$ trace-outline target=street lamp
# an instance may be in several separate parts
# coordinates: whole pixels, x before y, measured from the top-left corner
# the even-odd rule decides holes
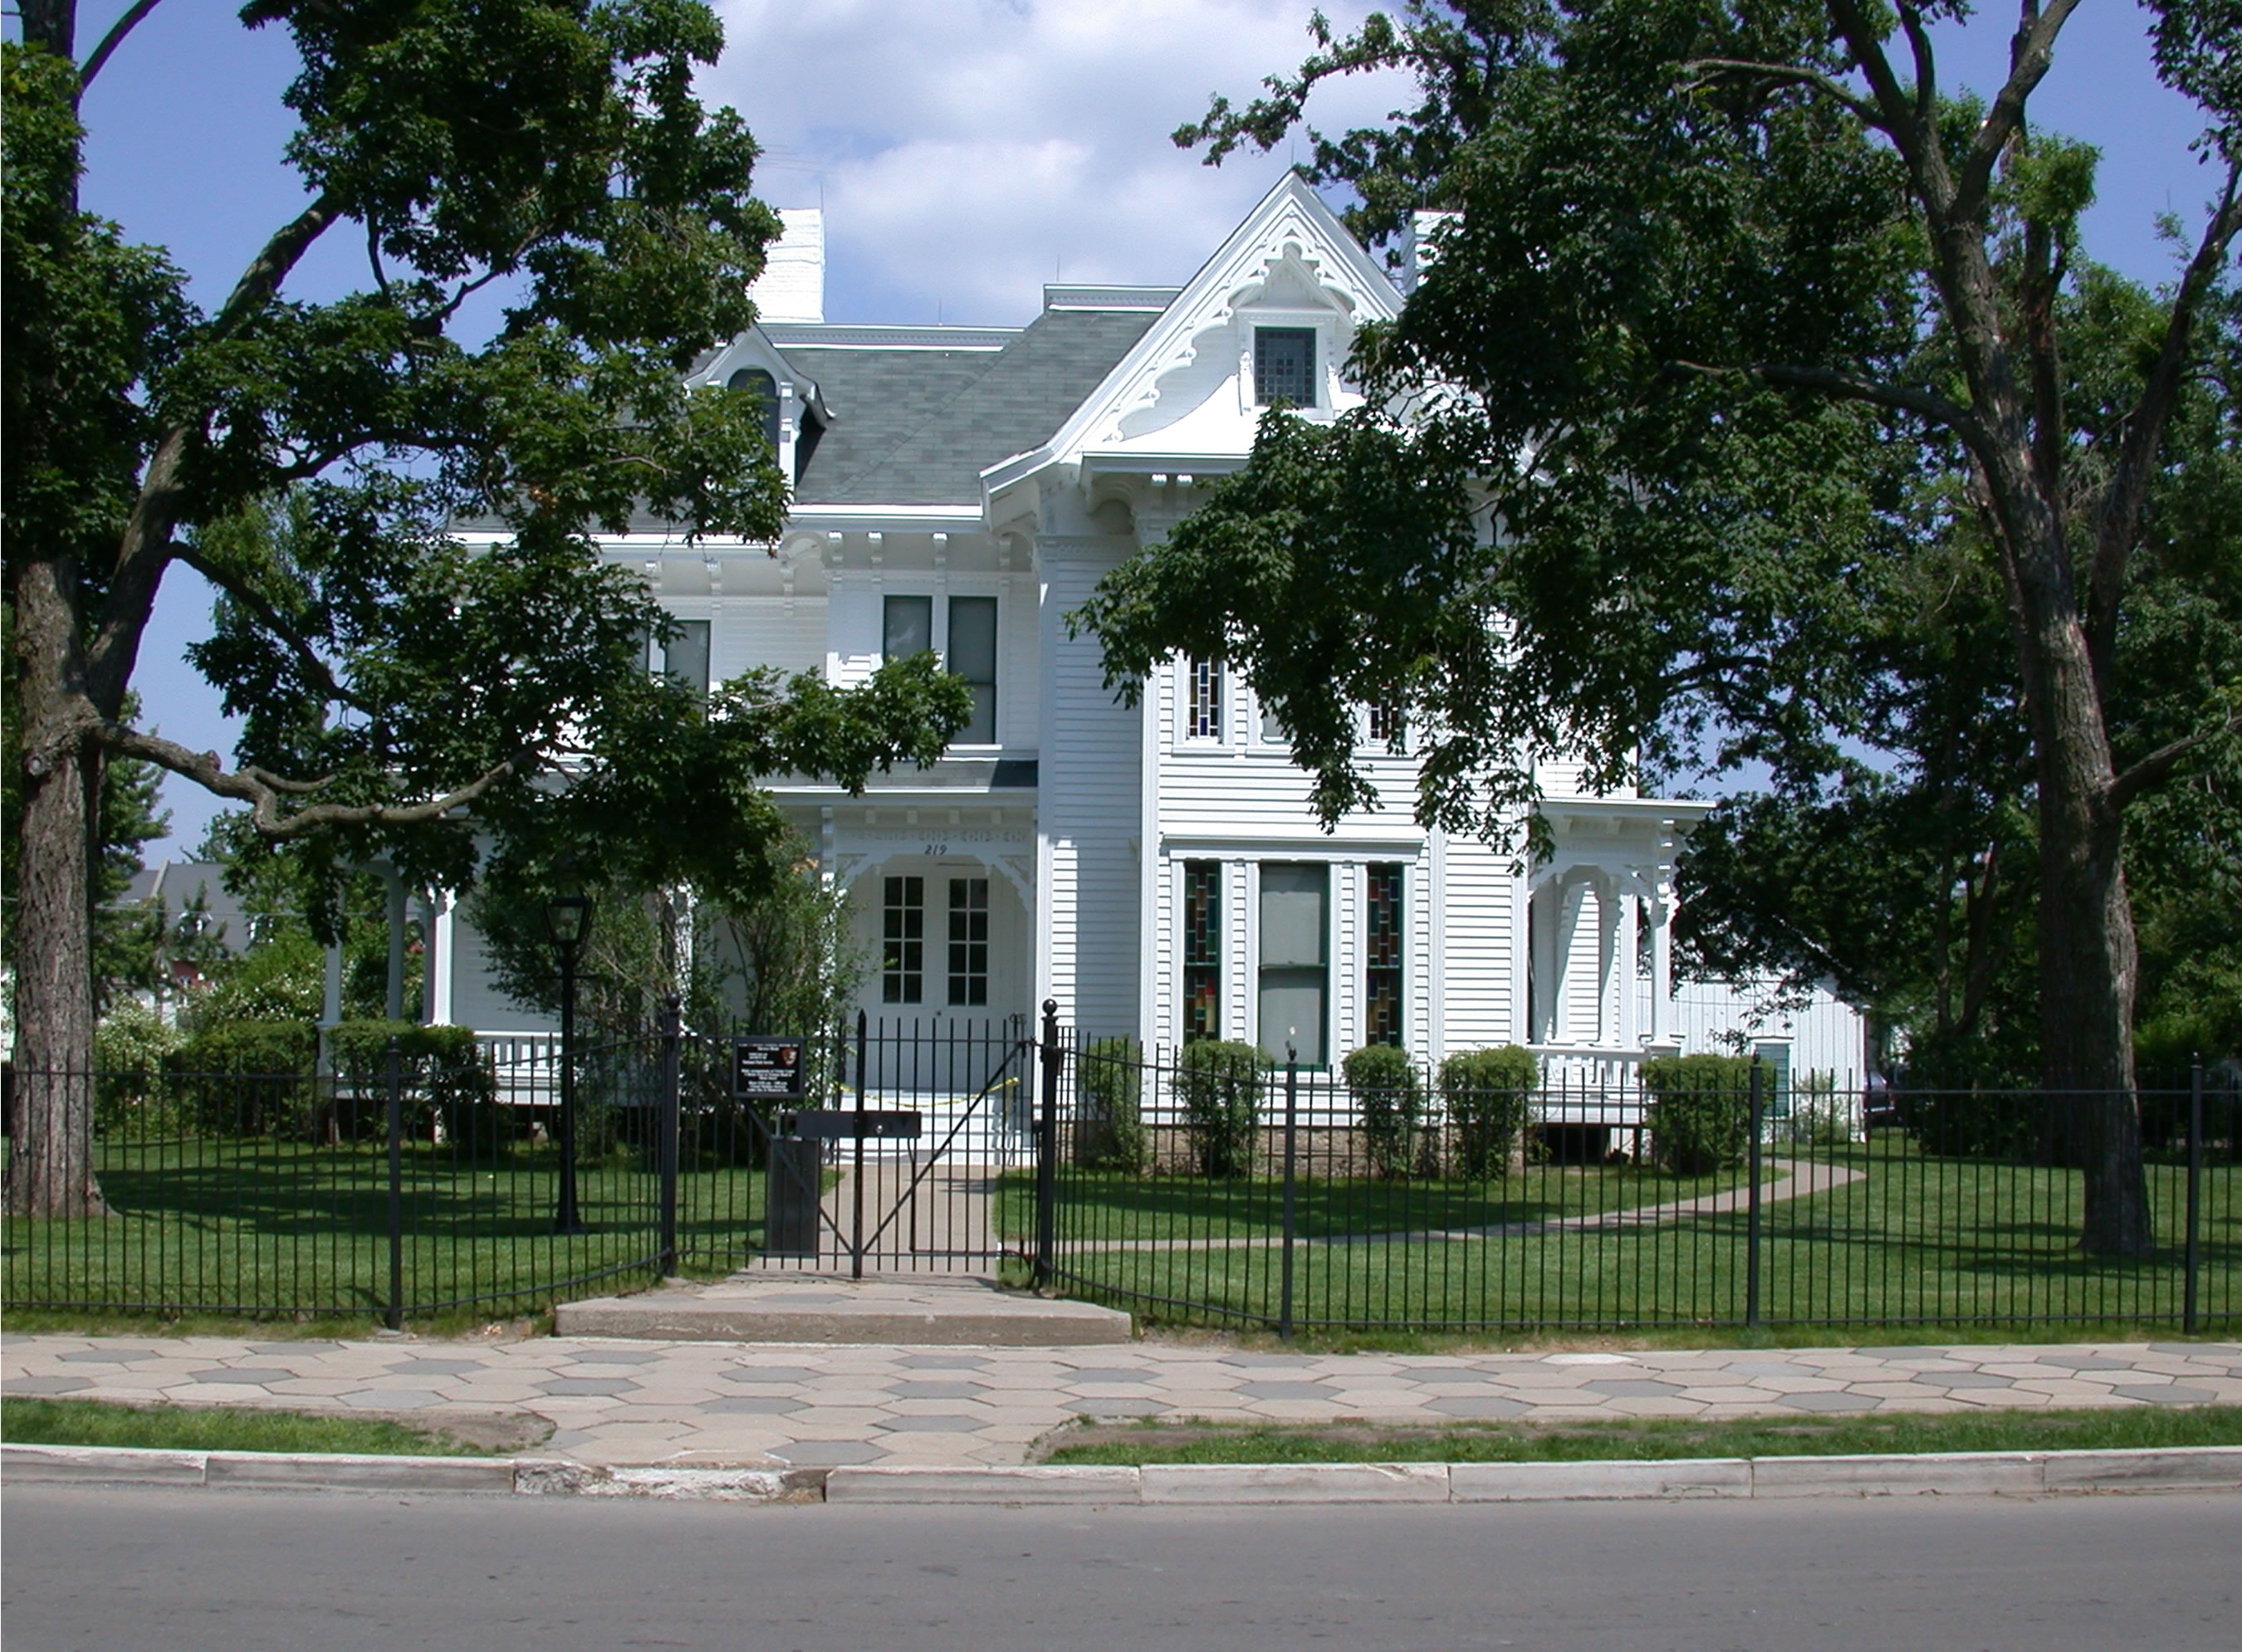
[[[546,926],[560,960],[561,1004],[559,1142],[560,1152],[560,1176],[554,1231],[561,1235],[587,1232],[577,1206],[574,1102],[574,1021],[577,957],[591,930],[592,899],[574,883],[545,902]]]

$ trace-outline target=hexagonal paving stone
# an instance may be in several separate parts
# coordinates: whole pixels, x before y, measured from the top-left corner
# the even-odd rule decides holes
[[[796,1467],[829,1467],[863,1464],[882,1461],[890,1455],[884,1447],[861,1441],[804,1441],[770,1447],[769,1455]]]
[[[974,1433],[989,1425],[990,1419],[950,1415],[906,1415],[879,1425],[880,1431],[889,1434],[922,1432],[935,1433]]]
[[[389,1366],[386,1369],[389,1374],[419,1374],[456,1375],[483,1372],[487,1368],[479,1361],[436,1358],[416,1358]]]
[[[782,1395],[730,1395],[695,1404],[690,1409],[695,1414],[735,1415],[787,1415],[803,1409],[806,1402]]]
[[[58,1395],[79,1392],[91,1388],[96,1385],[89,1379],[58,1376],[32,1376],[12,1380],[7,1385],[7,1392],[11,1395]]]
[[[2219,1396],[2212,1390],[2178,1384],[2164,1385],[2131,1384],[2113,1387],[2112,1392],[2119,1396],[2144,1402],[2164,1404],[2192,1404],[2215,1402]]]
[[[570,1353],[567,1362],[577,1365],[632,1366],[656,1363],[663,1357],[660,1353],[648,1350],[620,1349],[606,1350],[578,1347]]]
[[[246,1346],[246,1352],[262,1355],[299,1354],[326,1354],[343,1351],[346,1345],[339,1341],[287,1341],[252,1343]]]
[[[1300,1355],[1274,1355],[1231,1354],[1219,1361],[1220,1364],[1245,1369],[1300,1369],[1308,1364],[1308,1359]]]
[[[416,1409],[451,1403],[446,1396],[430,1391],[361,1389],[337,1396],[340,1402],[356,1408],[376,1410]]]
[[[930,1370],[977,1370],[985,1368],[990,1362],[986,1356],[970,1354],[908,1354],[897,1358],[893,1363],[901,1368]]]
[[[1953,1389],[1981,1389],[2010,1388],[2015,1386],[2011,1379],[1981,1372],[1930,1373],[1917,1380],[1929,1386],[1937,1386]]]
[[[1173,1408],[1165,1403],[1147,1399],[1114,1398],[1085,1398],[1066,1401],[1060,1408],[1075,1415],[1093,1417],[1117,1418],[1165,1414]]]
[[[565,1377],[543,1381],[534,1385],[538,1391],[551,1395],[621,1395],[637,1392],[639,1386],[635,1381],[625,1378],[601,1378]]]
[[[206,1368],[188,1374],[189,1380],[199,1383],[221,1383],[258,1386],[270,1382],[295,1381],[299,1374],[286,1369],[258,1368]]]
[[[92,1351],[66,1353],[57,1356],[61,1363],[125,1365],[146,1362],[164,1358],[162,1354],[141,1351],[102,1349]]]
[[[1232,1392],[1240,1396],[1260,1400],[1293,1400],[1336,1401],[1336,1390],[1322,1381],[1262,1381],[1237,1385]]]
[[[730,1382],[746,1384],[799,1384],[817,1382],[829,1374],[804,1368],[772,1366],[767,1367],[747,1366],[726,1368],[716,1374]]]
[[[2042,1366],[2066,1368],[2076,1371],[2106,1371],[2110,1370],[2130,1371],[2134,1368],[2132,1361],[2101,1355],[2043,1353],[2035,1356],[2035,1362]]]
[[[991,1391],[983,1385],[973,1383],[916,1381],[898,1381],[889,1383],[889,1391],[897,1398],[980,1398]]]
[[[1112,1385],[1145,1385],[1154,1381],[1154,1374],[1144,1370],[1117,1368],[1093,1368],[1075,1369],[1065,1380],[1070,1386]]]
[[[1779,1402],[1788,1408],[1820,1413],[1858,1413],[1877,1410],[1883,1403],[1877,1397],[1843,1392],[1822,1392],[1783,1396]]]
[[[1444,1415],[1465,1418],[1508,1418],[1529,1414],[1534,1408],[1519,1401],[1492,1395],[1471,1395],[1442,1398],[1428,1402],[1424,1408]]]
[[[1581,1386],[1587,1390],[1615,1396],[1641,1397],[1667,1397],[1682,1394],[1686,1385],[1654,1379],[1602,1379],[1592,1381]]]

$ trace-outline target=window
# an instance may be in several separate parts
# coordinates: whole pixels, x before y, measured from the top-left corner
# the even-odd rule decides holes
[[[883,947],[883,1001],[913,1004],[922,1002],[924,960],[924,880],[917,876],[890,876],[884,878]]]
[[[1265,406],[1281,405],[1306,408],[1317,406],[1315,364],[1317,336],[1314,329],[1261,327],[1255,330],[1254,372],[1256,403]]]
[[[1326,947],[1329,868],[1324,864],[1272,863],[1260,867],[1259,1036],[1262,1051],[1274,1060],[1284,1061],[1289,1046],[1303,1066],[1319,1067],[1326,1064],[1327,980]]]
[[[671,621],[675,633],[661,645],[662,661],[660,670],[695,692],[705,694],[709,686],[711,621],[705,620]]]
[[[985,1006],[988,1001],[989,951],[989,880],[984,878],[952,878],[949,886],[949,926],[948,1002],[954,1006]]]
[[[1369,742],[1382,747],[1386,747],[1398,741],[1403,734],[1406,726],[1399,707],[1373,704],[1368,709],[1367,731]]]
[[[1367,868],[1367,905],[1366,927],[1365,1029],[1366,1043],[1400,1046],[1403,1041],[1402,997],[1403,974],[1403,867],[1397,864],[1373,864]]]
[[[963,744],[994,744],[997,740],[997,600],[991,597],[952,597],[949,603],[948,664],[950,670],[964,679],[973,692],[972,719],[955,738]]]
[[[1185,862],[1183,945],[1183,1042],[1221,1037],[1220,998],[1222,926],[1220,863],[1197,859]]]
[[[776,381],[770,372],[763,369],[750,368],[735,371],[728,380],[728,388],[735,391],[746,391],[756,398],[762,414],[766,438],[775,457],[780,450],[781,411]]]
[[[1222,736],[1223,667],[1218,661],[1196,660],[1187,663],[1187,702],[1185,731],[1187,739],[1221,739]]]
[[[933,649],[932,612],[934,601],[930,596],[888,596],[883,600],[883,658],[890,661],[908,659]]]

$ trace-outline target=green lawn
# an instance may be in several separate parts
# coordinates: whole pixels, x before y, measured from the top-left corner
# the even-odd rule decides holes
[[[10,1307],[141,1308],[239,1314],[377,1314],[390,1299],[387,1153],[379,1145],[315,1146],[209,1135],[100,1149],[96,1167],[113,1214],[104,1220],[62,1223],[10,1216],[4,1223],[4,1295]],[[552,1232],[559,1183],[557,1153],[525,1146],[477,1160],[416,1142],[402,1154],[403,1294],[407,1315],[423,1315],[474,1302],[512,1312],[648,1281],[655,1261],[658,1180],[642,1154],[626,1148],[579,1167],[579,1207],[587,1232],[564,1237]],[[759,1170],[715,1167],[680,1175],[679,1242],[686,1271],[727,1271],[761,1241],[764,1177]]]
[[[1302,1327],[1415,1326],[1429,1329],[1740,1325],[1746,1318],[1749,1248],[1743,1214],[1694,1215],[1620,1228],[1545,1229],[1464,1238],[1391,1237],[1569,1215],[1685,1196],[1687,1188],[1632,1172],[1538,1169],[1485,1186],[1395,1183],[1303,1187],[1301,1208],[1315,1210],[1292,1254],[1294,1321]],[[2102,1261],[2076,1253],[2080,1179],[2077,1173],[1917,1154],[1904,1140],[1884,1140],[1816,1155],[1862,1173],[1862,1180],[1816,1194],[1767,1201],[1762,1218],[1761,1315],[1766,1324],[2176,1322],[2183,1296],[2184,1170],[2154,1164],[2148,1173],[2160,1252],[2146,1262]],[[1066,1289],[1165,1321],[1236,1324],[1275,1321],[1282,1294],[1282,1251],[1265,1240],[1273,1183],[1178,1185],[1183,1178],[1119,1179],[1070,1174],[1062,1184],[1059,1266]],[[2242,1317],[2242,1173],[2230,1164],[2205,1170],[2198,1308],[2205,1327]],[[1162,1232],[1191,1242],[1163,1247],[1142,1241]]]
[[[2139,1406],[2037,1411],[1997,1409],[1957,1414],[1904,1414],[1828,1418],[1602,1419],[1545,1423],[1457,1423],[1435,1426],[1250,1425],[1161,1421],[1142,1424],[1091,1425],[1054,1435],[1041,1461],[1067,1464],[1564,1461],[2003,1451],[2044,1451],[2242,1445],[2242,1406]]]
[[[383,1419],[327,1416],[286,1411],[225,1408],[136,1407],[97,1401],[14,1397],[0,1400],[0,1438],[11,1442],[178,1450],[460,1456],[500,1455],[510,1447],[470,1441],[447,1430],[420,1428]]]

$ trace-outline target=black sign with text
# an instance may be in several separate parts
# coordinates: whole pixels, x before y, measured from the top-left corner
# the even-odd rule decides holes
[[[736,1097],[751,1100],[797,1100],[804,1096],[805,1040],[788,1038],[741,1038],[732,1041],[732,1094]]]

